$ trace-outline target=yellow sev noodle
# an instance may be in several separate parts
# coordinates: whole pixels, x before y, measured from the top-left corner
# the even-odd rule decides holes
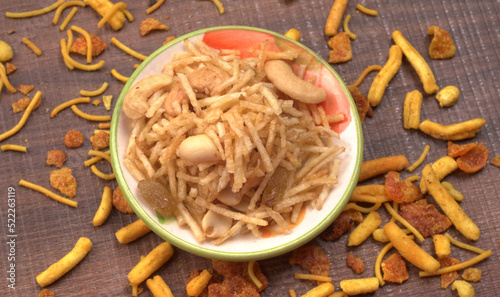
[[[422,153],[418,159],[411,165],[407,168],[407,171],[410,172],[414,171],[415,169],[423,163],[426,157],[430,150],[430,145],[426,145]]]
[[[361,4],[357,4],[356,9],[357,9],[362,12],[368,15],[373,16],[377,16],[379,11],[371,9],[365,7]]]
[[[64,3],[65,0],[58,0],[58,1],[46,7],[36,10],[24,12],[6,12],[6,17],[13,18],[26,18],[41,15],[49,12],[55,9]]]
[[[104,157],[100,154],[91,154],[91,152],[95,152],[92,150],[90,152],[89,150],[89,155],[94,155],[94,157],[85,161],[84,164],[87,168],[88,167],[103,159]],[[107,151],[103,152],[99,152],[105,154],[109,156],[110,152],[108,149]],[[109,159],[108,161],[110,161]]]
[[[73,7],[69,14],[68,15],[64,20],[60,26],[59,28],[61,32],[62,31],[63,31],[69,23],[73,17],[76,13],[78,9],[77,7]]]
[[[119,2],[115,4],[106,12],[106,13],[103,17],[98,23],[98,28],[101,28],[105,23],[109,21],[118,10],[123,9],[127,9],[127,4],[126,4],[123,2]]]
[[[391,207],[389,203],[384,203],[384,205],[391,215],[402,224],[407,228],[422,242],[424,241],[424,238],[419,231],[414,228],[411,224],[402,217]]]
[[[53,109],[51,113],[51,117],[53,117],[57,115],[60,111],[71,106],[75,104],[84,103],[88,103],[90,102],[90,98],[88,97],[80,97],[82,98],[77,98],[69,100],[63,103],[62,103]]]
[[[133,22],[134,20],[134,18],[132,14],[126,9],[123,9],[121,10],[122,12],[125,16],[129,22]]]
[[[351,32],[348,26],[349,23],[351,19],[351,15],[349,13],[345,18],[343,23],[343,27],[344,31],[350,38],[350,39],[355,40],[357,37],[357,35]]]
[[[86,113],[82,111],[75,105],[71,105],[71,109],[72,109],[74,113],[83,118],[92,121],[109,121],[111,120],[111,116],[107,115],[100,115],[102,116],[97,115],[93,115]]]
[[[91,63],[92,59],[92,41],[89,33],[85,30],[77,26],[73,25],[72,27],[71,25],[71,30],[75,31],[83,35],[86,40],[87,46],[87,63]]]
[[[36,53],[36,55],[40,56],[42,53],[42,52],[39,47],[35,45],[32,41],[25,37],[23,37],[22,40],[23,43]]]
[[[295,273],[294,277],[297,279],[308,280],[313,280],[321,282],[331,282],[332,280],[332,278],[330,277],[321,275],[313,274]]]
[[[255,261],[249,261],[248,264],[247,269],[248,267],[248,274],[251,279],[257,287],[257,288],[261,289],[263,285],[260,281],[256,276],[254,272],[254,269]]]
[[[0,141],[2,141],[17,133],[24,125],[26,122],[31,112],[36,104],[40,101],[41,95],[42,93],[38,90],[35,95],[29,104],[24,112],[24,113],[19,122],[11,129],[1,134],[0,135]]]
[[[107,81],[106,83],[105,81],[100,88],[96,90],[92,91],[80,90],[80,95],[83,96],[88,97],[92,97],[97,96],[101,94],[107,89],[108,85]]]
[[[129,77],[127,77],[123,75],[118,72],[117,71],[117,70],[113,68],[111,71],[111,74],[117,79],[125,83],[128,81]]]
[[[393,247],[393,244],[390,242],[386,244],[379,253],[376,260],[375,265],[375,274],[379,281],[380,286],[382,286],[386,283],[385,282],[383,279],[380,269],[382,261],[387,252]]]
[[[477,247],[472,246],[468,244],[461,242],[457,240],[447,233],[445,235],[450,241],[450,242],[456,246],[460,247],[460,248],[464,249],[480,254],[484,253],[486,251]]]
[[[148,57],[133,50],[122,43],[114,37],[112,37],[110,41],[120,49],[126,53],[136,58],[142,60],[144,60]]]
[[[367,75],[372,71],[380,71],[383,67],[380,65],[371,65],[367,67],[366,67],[355,82],[352,84],[348,86],[351,87],[358,87],[362,82]]]
[[[443,274],[459,270],[468,267],[477,263],[491,256],[492,252],[493,251],[489,250],[482,253],[471,259],[461,263],[446,267],[442,268],[439,268],[436,272],[432,273],[431,273],[424,271],[420,271],[419,274],[420,277],[424,277]]]
[[[219,11],[219,14],[223,14],[225,11],[225,10],[222,3],[221,4],[220,0],[211,0],[217,7]]]
[[[69,56],[69,53],[70,49],[73,43],[73,31],[69,29],[66,31],[68,36],[68,40],[66,44],[66,52],[67,52]],[[69,63],[69,61],[63,58],[65,65],[69,68],[67,69],[73,70],[74,68],[74,66],[73,65]]]
[[[1,145],[0,148],[3,151],[9,150],[22,152],[26,152],[27,150],[26,146],[11,144],[4,144],[6,145]]]
[[[24,180],[19,180],[19,185],[26,187],[44,194],[52,199],[65,204],[73,207],[77,207],[78,203],[78,202],[63,197],[58,195],[43,187],[26,181]]]
[[[91,171],[97,176],[105,180],[110,180],[115,179],[115,176],[114,172],[110,173],[111,174],[106,174],[102,172],[94,165],[91,166]]]
[[[158,0],[157,2],[146,10],[146,12],[148,15],[157,10],[165,1],[166,0]]]
[[[78,1],[74,0],[76,1],[71,1],[65,2],[58,7],[55,13],[53,20],[53,24],[55,25],[57,24],[59,20],[63,10],[71,6],[79,6],[84,7],[86,6],[85,2],[81,1]]]
[[[79,69],[87,71],[94,71],[99,69],[106,63],[102,59],[99,63],[90,65],[85,65],[75,61],[69,56],[67,47],[66,43],[64,39],[60,40],[61,49],[61,53],[63,56],[64,60],[68,62],[71,65]]]
[[[8,79],[6,72],[6,70],[2,63],[0,63],[0,76],[1,80],[8,90],[12,93],[16,93],[17,91],[12,85]],[[0,89],[1,91],[1,87]]]

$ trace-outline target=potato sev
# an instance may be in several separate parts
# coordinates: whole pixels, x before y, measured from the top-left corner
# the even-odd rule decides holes
[[[101,87],[95,90],[91,91],[84,90],[80,90],[80,95],[86,97],[92,97],[97,96],[103,93],[107,88],[109,84],[106,82],[104,82],[101,86]]]
[[[53,109],[50,115],[52,117],[51,118],[55,116],[61,111],[75,104],[84,103],[88,103],[90,102],[90,98],[88,97],[79,97],[81,98],[77,98],[69,100],[60,104]]]
[[[65,30],[67,26],[74,16],[78,10],[78,7],[73,7],[72,9],[65,19],[64,19],[59,28],[60,30],[61,31]]]
[[[8,90],[13,94],[17,92],[16,88],[13,87],[8,78],[6,72],[6,70],[2,63],[0,63],[0,76],[1,80]],[[0,89],[1,91],[1,87]]]
[[[119,41],[119,40],[114,37],[112,37],[110,41],[120,49],[126,53],[140,60],[144,60],[148,57],[133,50]]]
[[[37,46],[30,40],[26,37],[23,37],[22,40],[22,42],[32,50],[38,56],[39,56],[43,53],[42,52],[38,46]]]
[[[50,198],[65,204],[73,207],[77,207],[78,206],[78,202],[70,199],[68,199],[58,195],[43,187],[26,181],[21,179],[19,182],[19,185],[26,187],[44,194]]]
[[[111,188],[105,186],[103,192],[100,205],[94,216],[93,221],[93,225],[97,227],[97,226],[101,226],[107,219],[108,218],[112,208],[112,195]]]
[[[68,1],[63,3],[58,7],[57,8],[53,18],[53,24],[55,25],[57,24],[64,9],[65,9],[71,6],[76,6],[85,7],[86,5],[84,1],[80,1],[74,0],[72,1]],[[73,7],[76,8],[78,7]]]
[[[55,9],[61,5],[66,1],[64,0],[59,0],[54,3],[46,7],[37,10],[22,12],[7,12],[5,13],[6,17],[13,18],[26,18],[41,15],[49,12]]]
[[[38,91],[37,91],[33,98],[25,110],[19,122],[11,129],[1,134],[0,135],[0,142],[10,137],[20,131],[20,129],[24,126],[30,115],[35,106],[38,104],[41,99],[42,92]]]
[[[21,152],[26,152],[27,150],[26,146],[11,144],[5,144],[0,146],[1,151],[7,151],[9,150]]]
[[[109,121],[111,120],[111,116],[107,115],[93,115],[86,113],[82,111],[75,105],[71,105],[70,107],[74,113],[81,117],[90,121]]]
[[[87,31],[80,27],[73,25],[71,26],[71,30],[72,30],[79,33],[83,35],[86,41],[87,55],[86,54],[87,62],[87,63],[91,63],[92,61],[92,40],[90,35]]]
[[[89,71],[94,71],[99,69],[103,67],[105,63],[104,59],[95,64],[88,65],[82,64],[76,61],[70,57],[68,52],[67,45],[64,38],[60,40],[61,49],[61,53],[65,61],[67,62],[74,67],[75,67],[82,70]]]
[[[148,15],[152,13],[158,9],[165,1],[166,0],[158,0],[158,1],[148,8],[147,7],[146,12]]]

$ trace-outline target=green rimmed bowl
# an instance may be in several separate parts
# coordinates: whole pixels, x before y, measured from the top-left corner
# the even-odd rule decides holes
[[[110,144],[112,163],[116,178],[127,200],[137,215],[157,234],[175,246],[191,253],[208,258],[233,261],[242,261],[259,260],[276,256],[290,251],[312,240],[331,224],[340,213],[347,202],[357,182],[362,161],[363,141],[361,125],[354,102],[341,78],[326,61],[305,46],[278,33],[253,27],[231,26],[224,26],[198,30],[175,39],[162,47],[149,56],[132,75],[124,87],[116,104],[112,119]],[[292,50],[299,53],[299,57],[293,61],[292,68],[297,71],[302,66],[306,65],[305,78],[316,75],[315,84],[326,91],[327,98],[323,105],[328,114],[342,112],[346,119],[332,128],[340,134],[340,139],[335,141],[347,149],[341,156],[342,162],[337,183],[333,188],[320,211],[307,206],[303,220],[292,230],[291,234],[255,238],[252,234],[238,235],[220,245],[215,245],[208,241],[198,243],[189,228],[180,227],[174,218],[162,218],[139,196],[137,187],[138,181],[132,176],[123,163],[126,148],[131,132],[131,121],[122,111],[123,100],[130,87],[136,82],[147,76],[160,73],[165,63],[171,61],[173,54],[185,50],[184,43],[185,38],[193,42],[199,38],[214,49],[239,49],[242,55],[251,55],[251,49],[260,45],[264,40],[268,40],[268,49],[277,51]]]

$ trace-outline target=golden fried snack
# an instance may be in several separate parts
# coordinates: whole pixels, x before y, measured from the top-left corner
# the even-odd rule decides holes
[[[345,33],[353,40],[355,40],[357,37],[357,35],[351,32],[348,26],[349,23],[351,19],[351,15],[349,13],[345,18],[343,24],[343,28]]]
[[[455,200],[460,202],[461,201],[464,199],[464,195],[454,188],[452,184],[448,182],[444,181],[440,183],[450,194]]]
[[[386,63],[374,79],[368,93],[367,97],[369,101],[371,106],[377,106],[380,102],[389,83],[398,71],[402,63],[402,53],[401,48],[397,45],[392,45],[389,51],[389,55],[388,59]]]
[[[419,125],[419,129],[426,134],[433,137],[437,139],[452,140],[461,140],[471,138],[475,136],[479,131],[481,127],[485,125],[486,119],[481,118],[474,119],[459,123],[446,126],[427,120],[424,121]]]
[[[408,159],[403,155],[395,155],[393,156],[385,157],[364,161],[362,165],[358,181],[359,182],[363,181],[378,175],[386,173],[390,171],[400,171],[407,167],[409,163]]]
[[[26,18],[36,16],[47,13],[57,8],[65,2],[65,0],[59,0],[54,3],[46,7],[36,10],[24,12],[7,12],[6,11],[5,16],[9,18]]]
[[[424,91],[428,94],[432,94],[439,90],[436,80],[432,71],[427,63],[417,50],[409,43],[399,30],[397,30],[392,33],[392,36],[396,44],[399,46],[406,57],[417,73],[423,85]]]
[[[155,275],[152,279],[148,279],[146,282],[147,287],[148,287],[155,297],[174,297],[169,287],[159,275]]]
[[[127,276],[131,286],[133,287],[133,296],[137,296],[137,289],[138,285],[148,278],[150,275],[158,269],[170,259],[173,254],[173,249],[169,242],[163,242],[153,249],[146,257],[142,258],[138,264],[129,272]]]
[[[66,27],[72,19],[78,10],[78,8],[77,7],[73,7],[72,9],[65,19],[64,19],[59,28],[61,32],[62,31],[65,30]],[[66,3],[68,3],[67,1]]]
[[[334,289],[334,285],[330,283],[322,283],[312,289],[302,296],[303,297],[326,297],[333,293]]]
[[[105,81],[100,88],[96,90],[90,91],[84,90],[80,90],[80,95],[86,97],[90,97],[97,96],[101,94],[107,89],[108,85],[107,81],[106,83]]]
[[[146,8],[146,12],[148,15],[157,10],[165,1],[166,0],[157,0],[155,4],[151,6],[147,9]]]
[[[12,150],[10,151],[26,152],[27,150],[26,146],[11,144],[4,144],[6,145],[1,145],[0,148],[1,151],[7,151]]]
[[[476,240],[480,237],[480,231],[476,224],[468,217],[456,201],[440,183],[438,178],[431,165],[426,165],[422,172],[422,178],[427,185],[428,191],[434,198],[437,203],[453,224],[467,239]]]
[[[500,167],[500,155],[497,155],[499,156],[495,156],[491,161],[491,164],[497,167]]]
[[[371,278],[353,279],[343,280],[339,283],[342,290],[350,296],[354,295],[371,293],[376,291],[379,287],[379,280],[375,276]]]
[[[54,15],[53,20],[53,24],[55,25],[57,24],[64,9],[65,9],[71,6],[77,6],[84,7],[86,6],[85,2],[81,1],[71,0],[73,1],[68,1],[61,4],[57,9]]]
[[[139,219],[134,222],[122,228],[115,233],[115,235],[119,243],[124,244],[132,242],[150,232],[152,230],[140,219]]]
[[[446,86],[437,93],[436,98],[436,99],[439,103],[441,107],[449,107],[454,105],[458,99],[460,94],[460,92],[458,88],[454,86]]]
[[[359,86],[368,74],[373,71],[379,71],[384,68],[383,67],[379,65],[371,65],[366,67],[355,82],[348,86],[349,90],[352,87],[359,87]]]
[[[459,296],[460,297],[473,297],[475,296],[475,292],[473,286],[469,283],[466,281],[461,280],[458,280],[454,281],[451,287],[452,290],[456,290]]]
[[[350,234],[348,238],[348,246],[358,246],[366,240],[380,225],[382,221],[380,215],[376,211],[372,211]]]
[[[206,269],[205,269],[197,276],[190,280],[186,286],[186,292],[188,296],[199,296],[208,285],[211,278],[212,278],[212,274]]]
[[[409,172],[411,172],[414,170],[423,163],[428,154],[430,150],[430,145],[426,145],[419,158],[411,165],[407,168],[408,173]]]
[[[82,261],[85,256],[89,253],[92,247],[92,243],[89,239],[85,237],[81,237],[77,242],[74,248],[60,260],[50,266],[43,272],[36,276],[36,280],[38,284],[42,287],[48,286],[60,278],[69,271],[75,267],[78,263]]]
[[[414,90],[414,91],[407,93],[405,99],[404,104],[403,119],[404,129],[418,129],[420,124],[420,120],[421,108],[423,97],[419,90]]]
[[[331,38],[328,42],[328,46],[333,49],[329,53],[329,58],[328,62],[336,64],[337,63],[341,63],[346,62],[352,59],[352,52],[350,39],[348,35],[344,32],[340,32]]]
[[[471,259],[461,263],[439,269],[433,273],[428,272],[424,271],[420,271],[419,274],[420,277],[424,277],[443,274],[455,271],[466,268],[479,262],[487,258],[492,255],[492,250],[488,250],[484,252]]]
[[[101,226],[106,220],[108,217],[110,213],[112,208],[112,204],[111,200],[112,200],[111,190],[110,188],[106,186],[103,191],[102,198],[100,205],[93,219],[93,225],[97,227],[97,226]]]
[[[39,56],[43,53],[42,52],[39,47],[35,45],[32,41],[25,37],[23,37],[22,40],[22,42],[32,50],[34,51],[37,56]]]
[[[433,273],[439,269],[440,263],[429,254],[421,248],[411,239],[393,222],[388,222],[383,228],[386,234],[390,241],[402,256],[411,263],[421,269],[428,272]]]
[[[328,36],[332,36],[336,34],[347,6],[348,2],[348,0],[335,0],[332,6],[327,19],[325,26],[325,34]]]
[[[113,8],[114,4],[108,0],[85,0],[85,3],[90,5],[97,13],[103,17]],[[108,22],[112,28],[112,29],[116,31],[122,28],[125,21],[125,17],[122,11],[118,10],[114,14],[110,16]]]
[[[86,42],[86,46],[87,50],[86,53],[87,63],[91,63],[92,61],[93,52],[92,39],[89,33],[84,29],[80,27],[73,25],[70,29],[81,34],[85,38]]]
[[[129,77],[127,77],[121,74],[115,69],[113,68],[111,71],[111,73],[116,79],[121,81],[125,83],[129,80]]]
[[[299,30],[294,28],[290,28],[284,35],[296,41],[299,41],[301,36],[301,34]]]
[[[71,105],[70,107],[74,113],[81,117],[90,121],[109,121],[111,120],[111,116],[109,115],[93,115],[86,113],[82,111],[75,105]]]
[[[451,58],[455,55],[456,51],[456,47],[449,33],[445,30],[436,26],[432,26],[427,29],[428,34],[434,36],[429,47],[429,57],[432,59],[446,59]]]
[[[170,28],[159,21],[159,20],[151,18],[147,18],[141,22],[140,28],[140,32],[141,36],[144,36],[148,34],[153,30],[165,30],[165,31],[169,29]]]
[[[439,259],[446,257],[448,257],[451,253],[451,245],[450,241],[445,235],[437,234],[433,236],[433,240],[434,244],[435,252]]]
[[[45,188],[35,184],[26,181],[21,179],[19,182],[19,185],[26,187],[44,194],[50,198],[65,204],[73,207],[77,207],[78,206],[78,202],[73,200],[68,199],[56,194],[49,190]]]
[[[454,158],[447,156],[445,156],[439,159],[431,165],[438,179],[441,180],[448,175],[458,168],[458,165]],[[420,185],[420,190],[422,194],[426,194],[427,192],[427,187],[425,181],[421,178]]]
[[[98,28],[102,28],[102,25],[103,27],[105,23],[109,23],[111,19],[118,11],[122,11],[127,9],[128,5],[123,2],[119,2],[115,4],[103,15],[102,19],[98,22]]]
[[[356,7],[356,9],[357,9],[363,13],[372,16],[376,16],[378,15],[378,11],[373,9],[366,8],[366,7],[359,3],[358,3]]]
[[[140,60],[144,60],[148,57],[133,50],[122,43],[117,39],[115,37],[111,37],[111,42],[123,51],[128,54]]]
[[[24,125],[28,119],[31,112],[39,102],[42,94],[39,90],[37,92],[26,109],[23,115],[18,123],[11,129],[1,134],[0,135],[0,142],[10,137],[18,132]]]

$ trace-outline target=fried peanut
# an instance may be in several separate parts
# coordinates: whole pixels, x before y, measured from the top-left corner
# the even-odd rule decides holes
[[[471,138],[475,136],[479,131],[481,127],[485,125],[486,120],[479,118],[474,119],[455,124],[449,125],[448,126],[433,122],[429,120],[425,120],[419,125],[419,129],[426,134],[433,137],[437,139],[452,140],[461,140]]]
[[[415,70],[420,78],[423,85],[424,91],[428,94],[432,94],[439,90],[436,80],[432,71],[427,63],[421,55],[409,42],[402,34],[400,31],[397,30],[392,33],[392,36],[395,42],[401,49],[401,50]]]
[[[473,286],[469,283],[466,281],[461,280],[457,280],[455,281],[454,281],[451,287],[452,290],[457,290],[459,297],[473,297],[475,296],[475,292]]]
[[[389,83],[398,71],[402,63],[402,53],[401,48],[397,45],[392,45],[389,51],[389,56],[387,62],[374,79],[371,86],[367,96],[371,106],[377,106],[380,102]]]
[[[407,93],[405,98],[404,105],[403,117],[404,129],[418,129],[420,124],[420,120],[421,108],[423,97],[419,90],[414,90],[414,91]]]
[[[6,62],[12,59],[13,57],[13,52],[12,48],[9,44],[4,41],[0,40],[0,62]]]
[[[281,91],[294,99],[304,103],[315,104],[323,102],[326,98],[326,92],[322,89],[296,76],[291,67],[285,62],[281,60],[272,60],[265,63],[265,72],[270,81]]]
[[[458,99],[460,94],[460,92],[458,88],[454,86],[446,86],[437,93],[436,98],[436,99],[439,103],[441,107],[449,107],[454,105]]]
[[[299,41],[301,36],[301,34],[299,30],[294,28],[290,28],[284,35],[296,41]]]

